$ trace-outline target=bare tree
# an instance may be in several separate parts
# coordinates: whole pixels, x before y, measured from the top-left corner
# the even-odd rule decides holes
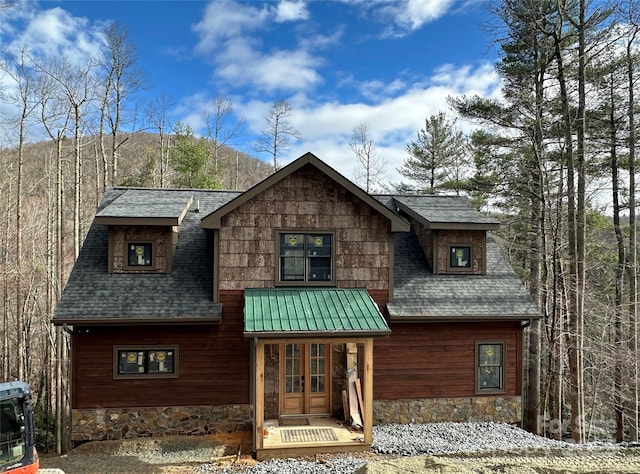
[[[377,154],[367,125],[364,121],[354,128],[351,139],[349,143],[349,147],[355,155],[358,165],[355,171],[355,179],[357,183],[363,186],[367,193],[372,192],[374,186],[378,185],[383,177],[386,165],[386,161]]]
[[[23,289],[23,261],[22,248],[23,242],[22,229],[23,195],[25,135],[28,125],[28,121],[32,113],[36,110],[38,103],[34,98],[34,92],[36,79],[32,64],[24,47],[15,56],[11,62],[2,64],[2,71],[16,83],[15,93],[10,94],[13,103],[18,111],[15,123],[18,127],[17,134],[18,141],[17,148],[18,154],[17,165],[16,208],[15,231],[16,253],[15,259],[16,269],[16,328],[17,336],[16,340],[17,360],[17,379],[24,379],[29,362],[26,357],[28,340],[25,336],[24,315],[25,296]]]
[[[159,139],[160,157],[160,177],[159,184],[162,189],[169,183],[167,175],[169,168],[169,136],[171,128],[169,121],[169,110],[173,107],[174,103],[173,99],[163,92],[159,97],[149,104],[147,108],[147,119],[151,128],[157,130]]]
[[[217,180],[220,181],[219,174],[220,159],[219,152],[223,147],[231,145],[233,140],[244,135],[246,120],[244,117],[240,117],[234,122],[230,122],[233,115],[233,102],[217,94],[214,100],[212,110],[208,110],[205,114],[205,118],[207,129],[207,137],[211,143],[214,171]]]
[[[74,231],[74,258],[78,257],[82,234],[80,214],[80,207],[82,196],[81,188],[82,142],[82,133],[88,111],[89,106],[95,98],[95,63],[93,59],[89,59],[86,63],[80,66],[73,65],[64,58],[61,62],[47,66],[39,65],[40,70],[57,84],[72,110],[74,142],[74,177],[73,181],[74,195],[73,227]]]
[[[135,126],[135,94],[145,87],[142,73],[136,67],[137,58],[135,45],[129,41],[128,30],[114,23],[105,28],[105,35],[107,47],[105,60],[101,62],[103,88],[100,106],[99,143],[103,164],[104,184],[103,188],[117,184],[119,166],[118,161],[119,148],[128,140]],[[127,118],[129,122],[129,133],[121,137],[122,123]],[[108,131],[110,138],[110,145],[108,153],[105,148],[105,135]],[[131,106],[133,101],[134,108],[128,110],[127,105]],[[131,115],[125,117],[127,110]]]
[[[292,111],[291,107],[288,102],[281,100],[273,103],[269,111],[265,117],[265,128],[262,129],[256,147],[256,151],[263,153],[267,153],[273,158],[274,170],[278,170],[278,159],[281,153],[290,147],[292,140],[296,140],[300,138],[300,133],[289,121]]]
[[[1,242],[6,243],[3,247],[2,258],[3,275],[2,296],[2,369],[1,375],[4,381],[11,379],[11,350],[9,332],[10,334],[10,307],[11,303],[10,298],[10,261],[11,255],[9,242],[13,239],[10,238],[11,230],[11,210],[13,206],[12,199],[12,169],[7,166],[5,171],[6,181],[0,189],[2,195],[6,197],[6,204],[3,211],[6,218],[2,224]]]

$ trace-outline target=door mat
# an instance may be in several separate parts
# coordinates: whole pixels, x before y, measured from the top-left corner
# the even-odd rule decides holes
[[[279,426],[306,426],[310,425],[309,419],[307,418],[283,418],[278,421]]]
[[[290,429],[281,431],[281,441],[284,443],[305,442],[326,441],[338,441],[338,438],[333,428],[320,428],[316,429]]]

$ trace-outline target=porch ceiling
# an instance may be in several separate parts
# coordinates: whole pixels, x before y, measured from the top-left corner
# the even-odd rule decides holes
[[[378,336],[390,334],[390,329],[375,303],[365,289],[325,288],[272,288],[270,289],[245,289],[244,326],[244,334],[248,337],[296,337],[319,336],[323,337],[336,336]]]

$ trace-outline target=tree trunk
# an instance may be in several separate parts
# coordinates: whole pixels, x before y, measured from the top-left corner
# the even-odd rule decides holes
[[[24,354],[25,350],[24,325],[24,296],[22,282],[22,216],[22,190],[24,159],[24,132],[26,116],[26,103],[25,101],[19,127],[19,135],[17,173],[16,200],[16,230],[15,234],[16,250],[16,255],[15,259],[16,267],[16,331],[17,335],[16,342],[17,380],[25,380],[25,363]]]
[[[9,255],[9,247],[7,244],[3,257],[3,275],[4,279],[3,290],[3,311],[2,356],[2,380],[10,380],[11,373],[10,369],[11,365],[11,357],[10,342],[9,338],[10,330],[9,316],[10,312],[9,308],[10,304],[10,292],[9,279],[10,281],[9,266],[10,262]],[[5,212],[6,220],[4,227],[5,242],[9,242],[10,229],[11,225],[10,220],[11,198],[11,182],[9,179],[6,195],[7,201]]]
[[[624,409],[623,376],[624,355],[623,350],[623,289],[624,283],[623,279],[626,261],[624,240],[620,224],[620,212],[618,166],[616,143],[617,143],[615,113],[614,83],[611,79],[610,90],[610,110],[609,119],[610,149],[610,159],[612,188],[613,222],[617,245],[617,264],[615,270],[614,347],[615,345],[613,407],[616,428],[615,433],[616,442],[622,442],[624,438],[624,424],[623,415]]]
[[[586,221],[586,176],[585,141],[586,119],[586,102],[585,81],[586,55],[585,32],[586,27],[585,18],[586,5],[584,0],[580,0],[579,13],[578,36],[579,53],[578,63],[578,102],[576,128],[577,136],[577,164],[576,168],[578,180],[576,224],[576,342],[577,351],[575,355],[577,360],[576,375],[577,392],[579,406],[572,426],[579,430],[579,435],[572,438],[579,442],[585,442],[584,409],[584,307],[585,283],[585,265],[586,247],[585,243]]]
[[[81,153],[80,114],[80,104],[74,104],[74,117],[75,121],[74,126],[74,199],[73,207],[74,239],[74,261],[79,256],[81,235],[80,222],[81,184]]]
[[[640,410],[638,351],[638,326],[637,309],[638,305],[637,284],[637,255],[635,177],[635,102],[634,97],[635,77],[635,62],[633,50],[639,27],[634,25],[631,36],[628,41],[626,53],[628,84],[628,111],[629,143],[628,147],[629,157],[629,196],[628,200],[629,212],[629,246],[627,266],[629,293],[629,304],[628,308],[629,317],[631,354],[633,358],[631,380],[631,390],[630,423],[629,428],[631,441],[638,442],[638,418]]]

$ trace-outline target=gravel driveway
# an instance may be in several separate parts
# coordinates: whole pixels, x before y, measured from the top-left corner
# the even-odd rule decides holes
[[[243,432],[225,435],[198,437],[173,437],[87,443],[63,457],[42,457],[41,468],[62,468],[66,474],[101,474],[124,473],[133,474],[238,473],[254,474],[271,473],[442,473],[446,474],[485,473],[640,473],[640,447],[602,443],[593,443],[580,446],[539,437],[509,425],[494,423],[435,423],[419,425],[383,425],[374,427],[374,441],[371,452],[351,455],[317,455],[311,458],[272,460],[257,463],[251,458],[250,433]]]

